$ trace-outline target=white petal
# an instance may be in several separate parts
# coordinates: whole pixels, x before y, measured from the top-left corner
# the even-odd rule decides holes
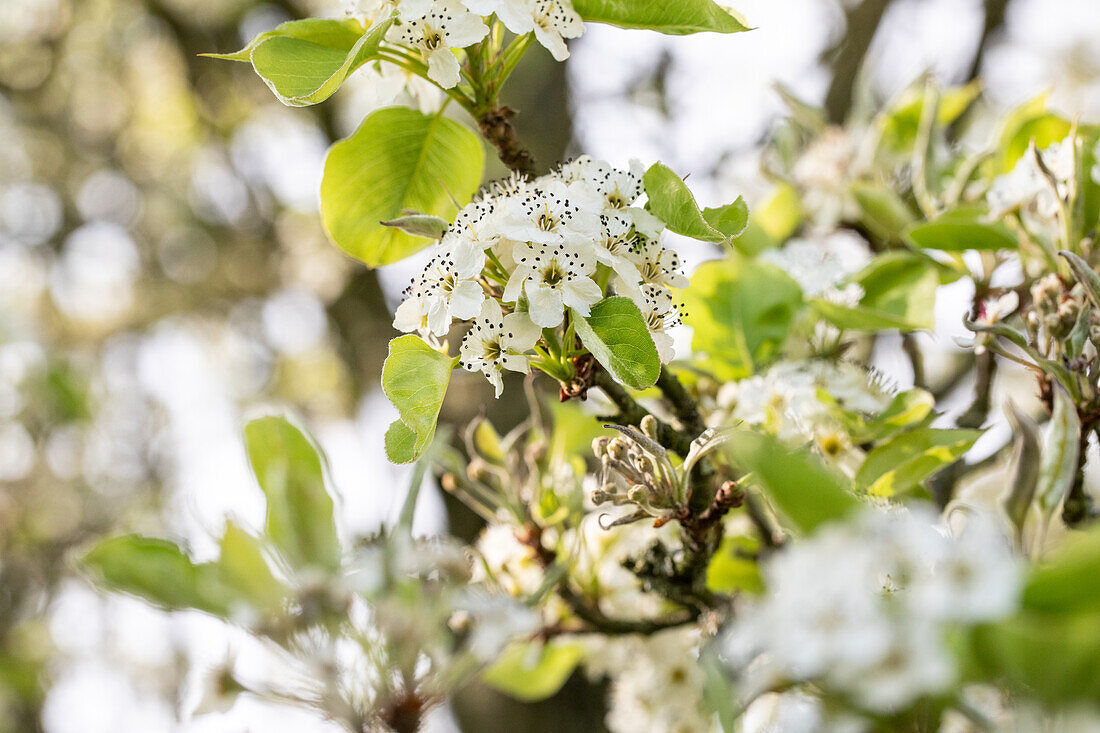
[[[527,288],[530,317],[535,324],[545,328],[552,328],[558,326],[563,320],[563,301],[562,294],[553,288],[537,286]]]
[[[483,327],[487,327],[491,330],[499,330],[503,322],[502,309],[499,303],[495,300],[490,298],[485,300],[482,304],[478,319]]]
[[[484,267],[485,258],[484,251],[477,244],[465,237],[455,239],[451,253],[454,264],[454,270],[460,279],[473,279],[479,275]]]
[[[473,318],[479,314],[482,303],[485,299],[485,291],[476,281],[466,280],[458,283],[453,290],[450,301],[450,313],[454,318],[465,320]]]
[[[641,207],[630,207],[628,211],[638,232],[650,239],[655,239],[666,227],[665,223],[657,217]]]
[[[457,59],[450,49],[444,47],[431,52],[428,61],[428,77],[445,89],[452,88],[457,85],[460,79],[460,66]]]
[[[562,285],[562,298],[564,303],[575,309],[583,315],[589,315],[590,306],[600,301],[604,295],[599,285],[589,278],[571,278]]]
[[[462,4],[469,10],[474,13],[481,16],[488,16],[498,11],[503,4],[503,0],[462,0]]]
[[[516,312],[505,316],[503,320],[501,346],[506,349],[522,352],[529,350],[541,336],[541,329],[537,324],[533,323],[529,314]]]
[[[503,383],[501,373],[499,366],[493,365],[487,365],[484,372],[489,382],[494,386],[495,392],[495,397],[499,398],[503,390]]]
[[[393,326],[397,330],[408,333],[420,329],[423,324],[423,302],[420,298],[413,296],[402,302],[395,311]]]
[[[441,298],[433,300],[428,310],[427,316],[429,332],[437,336],[444,336],[448,333],[452,319],[445,304]]]
[[[502,356],[501,363],[503,367],[512,371],[528,374],[530,373],[529,360],[527,356],[507,354]]]
[[[504,0],[496,12],[497,16],[507,29],[518,35],[522,35],[531,32],[534,27],[534,3],[530,0]]]
[[[650,332],[658,352],[660,360],[662,364],[669,364],[675,357],[674,340],[671,335],[663,331]]]
[[[503,293],[502,297],[502,301],[512,303],[517,302],[522,290],[523,284],[527,278],[529,272],[524,268],[517,268],[510,276]]]
[[[461,14],[446,26],[446,44],[454,48],[465,48],[474,44],[485,38],[489,30],[481,18],[474,14],[467,12]]]
[[[398,16],[401,21],[406,22],[425,17],[432,8],[433,0],[401,0],[398,4]]]
[[[570,55],[567,47],[561,35],[555,32],[546,30],[539,26],[535,26],[534,31],[537,39],[551,54],[558,61],[565,61]]]

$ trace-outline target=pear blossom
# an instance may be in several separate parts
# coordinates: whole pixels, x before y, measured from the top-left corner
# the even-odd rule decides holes
[[[675,305],[670,291],[651,283],[646,283],[641,287],[642,299],[638,304],[662,363],[669,364],[675,357],[672,336],[668,333],[668,329],[680,323],[679,311]]]
[[[451,88],[457,85],[460,79],[460,65],[452,49],[468,47],[482,40],[490,32],[483,20],[453,0],[435,0],[421,15],[409,18],[401,18],[387,33],[387,41],[418,49],[425,55],[428,65],[427,76],[444,88]]]
[[[603,298],[602,289],[590,278],[595,269],[595,257],[581,248],[563,241],[557,244],[517,243],[513,252],[516,268],[509,279],[503,294],[504,302],[518,302],[521,294],[525,294],[528,301],[531,320],[542,328],[557,327],[562,321],[565,307],[572,307],[582,315],[589,315],[590,307]]]
[[[549,50],[557,61],[563,61],[570,56],[564,40],[579,37],[584,31],[584,22],[573,8],[570,0],[463,0],[464,4],[475,13],[485,16],[495,13],[507,29],[518,35],[534,32],[539,43]]]
[[[406,291],[407,297],[395,311],[394,328],[405,332],[418,331],[444,336],[448,331],[453,318],[465,320],[477,315],[485,298],[484,289],[477,279],[483,269],[485,258],[483,250],[465,238],[456,236],[445,239],[444,245]]]
[[[407,21],[422,17],[429,12],[434,0],[345,0],[346,13],[352,16],[372,20],[385,11],[395,9],[399,20]]]
[[[638,200],[644,191],[643,183],[644,169],[639,161],[632,160],[628,171],[618,170],[605,162],[595,160],[586,154],[561,167],[561,174],[570,182],[581,181],[593,189],[603,200],[607,215],[625,211]]]
[[[563,61],[570,56],[564,40],[576,38],[583,34],[585,29],[583,21],[573,8],[570,0],[535,0],[533,20],[535,37],[551,54],[558,61]]]
[[[634,238],[631,233],[631,224],[622,214],[604,214],[599,217],[601,221],[601,233],[595,240],[595,256],[598,262],[609,266],[618,277],[617,283],[621,293],[627,295],[637,302],[641,302],[643,298],[639,286],[644,281],[633,256]]]
[[[952,538],[933,510],[918,506],[885,510],[869,507],[847,523],[826,525],[813,535],[778,554],[763,567],[767,591],[760,600],[743,602],[721,643],[723,658],[739,672],[741,692],[750,696],[781,681],[808,682],[825,691],[840,691],[866,710],[881,713],[898,713],[922,697],[944,693],[958,676],[945,637],[946,625],[957,622],[991,621],[1011,615],[1018,606],[1023,571],[1010,546],[989,516],[975,512],[962,533]]]
[[[689,281],[682,271],[682,265],[679,257],[674,251],[664,248],[658,239],[640,236],[636,240],[633,248],[634,260],[645,282],[679,288],[687,287]]]
[[[482,371],[494,387],[496,398],[503,392],[502,370],[506,369],[527,374],[529,370],[528,358],[522,354],[531,348],[540,336],[540,330],[526,314],[516,313],[504,315],[500,303],[489,298],[482,304],[480,312],[462,342],[460,360],[463,367],[470,371]]]
[[[515,196],[505,199],[502,204],[500,231],[502,235],[517,242],[552,244],[567,242],[580,245],[587,243],[599,235],[600,225],[598,214],[586,205],[585,191],[576,187],[569,187],[561,181],[554,180],[540,186],[535,191],[523,197]]]

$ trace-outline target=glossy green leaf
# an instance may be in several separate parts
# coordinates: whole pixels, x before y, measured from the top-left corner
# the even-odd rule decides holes
[[[349,50],[364,33],[362,25],[353,20],[337,20],[317,18],[307,18],[282,23],[272,30],[257,34],[249,44],[239,51],[227,54],[212,53],[200,54],[204,57],[250,63],[252,51],[261,43],[271,38],[280,37],[306,41],[331,48],[345,48]]]
[[[672,170],[660,163],[656,163],[644,174],[643,181],[648,198],[648,207],[653,214],[665,222],[670,231],[698,240],[716,243],[726,242],[728,237],[705,218],[694,197],[682,179]]]
[[[722,207],[704,209],[702,213],[705,221],[728,238],[739,236],[745,230],[748,220],[748,208],[743,199],[739,196],[733,203]]]
[[[980,208],[966,207],[947,212],[930,222],[921,223],[909,228],[905,234],[917,247],[947,251],[981,250],[988,251],[1015,249],[1019,246],[1015,234],[1001,221],[989,222],[987,212]]]
[[[251,59],[255,70],[281,101],[288,106],[306,106],[322,102],[336,92],[349,75],[377,53],[379,45],[393,20],[387,19],[376,24],[368,32],[357,39],[350,48],[344,48],[343,44],[331,46],[311,40],[281,36],[275,36],[262,41],[252,50]]]
[[[752,482],[760,487],[776,509],[786,520],[789,525],[807,533],[824,523],[842,520],[858,507],[860,502],[847,488],[851,483],[839,474],[826,467],[818,457],[805,448],[791,449],[774,436],[746,431],[739,431],[727,442],[727,450],[731,460],[744,472],[752,472]]]
[[[833,413],[842,423],[854,444],[862,444],[876,442],[903,429],[925,423],[933,417],[934,396],[926,390],[915,388],[898,393],[884,411],[879,414],[866,414],[842,409],[839,402],[824,389],[819,389],[817,394],[820,401],[833,407]]]
[[[180,547],[167,540],[131,535],[124,535],[103,540],[83,557],[82,564],[104,588],[133,595],[167,610],[199,609],[221,616],[228,615],[230,593],[221,585],[211,565],[196,565]]]
[[[318,567],[332,572],[339,567],[341,553],[333,514],[334,502],[326,487],[322,459],[313,443],[305,434],[283,417],[268,416],[253,420],[247,424],[244,431],[246,451],[254,473],[265,495],[267,504],[265,534],[294,568]]]
[[[220,554],[216,564],[220,578],[225,585],[234,590],[234,594],[257,609],[270,613],[278,612],[289,594],[284,584],[275,578],[263,552],[261,541],[243,530],[233,522],[228,522],[220,544]]]
[[[802,292],[797,283],[778,267],[735,256],[726,259],[708,262],[700,266],[692,277],[689,287],[680,292],[686,306],[685,323],[693,328],[692,348],[708,357],[707,367],[720,378],[735,379],[751,375],[759,364],[765,363],[776,356],[787,335],[795,313],[802,307]]]
[[[378,22],[365,33],[358,21],[309,18],[282,24],[272,31],[260,34],[245,49],[233,54],[209,54],[215,58],[250,61],[256,72],[279,99],[288,106],[306,106],[319,103],[332,95],[352,72],[376,54],[380,43],[393,20],[389,19]]]
[[[393,463],[408,463],[417,460],[427,448],[435,432],[436,424],[452,371],[458,360],[433,349],[416,335],[406,335],[391,340],[389,347],[389,354],[383,366],[382,386],[386,395],[399,411],[400,419],[391,425],[385,436],[386,455]]]
[[[741,17],[710,0],[677,0],[673,2],[655,2],[651,0],[573,0],[573,7],[585,21],[605,23],[625,28],[652,30],[671,35],[682,35],[704,32],[734,33],[750,30]]]
[[[531,702],[547,698],[558,692],[568,679],[582,658],[583,650],[578,644],[558,642],[516,642],[507,647],[498,660],[483,673],[482,679],[492,687],[520,700]]]
[[[393,220],[410,210],[450,220],[456,212],[452,197],[462,205],[470,200],[480,184],[484,163],[484,152],[479,138],[458,122],[439,115],[426,116],[413,109],[394,107],[379,110],[368,116],[352,136],[333,145],[326,160],[321,188],[321,211],[323,224],[333,241],[347,253],[373,267],[398,261],[431,244],[431,240],[413,236],[399,229],[383,226],[381,222]]]
[[[873,449],[868,453],[855,478],[857,488],[872,495],[882,497],[890,497],[905,493],[917,487],[921,481],[937,470],[958,459],[971,447],[982,432],[971,430],[944,430],[924,428],[898,434],[885,443]]]
[[[573,311],[573,320],[577,334],[584,345],[609,372],[615,380],[633,389],[646,389],[655,383],[660,373],[661,364],[657,351],[638,306],[627,297],[615,296],[604,299],[591,308],[590,316],[583,317]]]

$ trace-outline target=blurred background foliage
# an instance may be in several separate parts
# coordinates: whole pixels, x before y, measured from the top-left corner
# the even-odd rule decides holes
[[[247,65],[204,60],[199,53],[236,50],[255,34],[289,18],[340,13],[336,0],[3,0],[0,4],[0,731],[214,730],[180,718],[193,685],[184,676],[196,659],[216,663],[234,642],[199,617],[175,621],[126,599],[100,597],[72,573],[71,556],[90,539],[124,529],[177,537],[202,556],[228,513],[254,520],[263,510],[253,491],[238,434],[242,415],[260,405],[287,405],[310,423],[332,460],[333,477],[345,496],[342,530],[371,532],[398,506],[406,472],[384,462],[379,438],[392,416],[377,387],[396,299],[417,261],[368,272],[330,246],[318,222],[316,192],[324,151],[381,102],[352,80],[329,104],[294,110],[281,107]],[[705,198],[717,201],[765,189],[757,158],[782,107],[775,81],[825,108],[830,122],[841,124],[853,109],[891,96],[927,67],[952,84],[984,76],[987,107],[1006,107],[1052,85],[1054,103],[1068,115],[1100,113],[1100,17],[1092,0],[788,0],[739,3],[758,31],[741,36],[676,39],[592,27],[566,66],[532,52],[509,85],[504,102],[519,110],[518,133],[544,166],[582,151],[620,163],[633,156],[666,162],[691,175]],[[573,679],[557,698],[526,708],[478,686],[460,696],[442,730],[593,730],[602,725],[601,695],[582,679]],[[483,378],[457,372],[441,420],[456,427],[485,412],[502,431],[517,423],[527,407],[519,400],[492,401]],[[435,492],[422,503],[417,528],[471,538],[480,526],[474,516]],[[319,723],[256,707],[240,713],[251,728],[308,730]],[[691,264],[714,254],[699,245],[687,258]],[[494,159],[489,178],[505,173]]]

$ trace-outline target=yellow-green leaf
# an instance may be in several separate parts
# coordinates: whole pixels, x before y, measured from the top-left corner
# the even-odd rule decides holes
[[[373,267],[396,262],[431,244],[432,240],[382,225],[410,210],[450,220],[456,212],[455,199],[461,205],[469,201],[480,185],[484,163],[484,152],[479,138],[458,122],[439,115],[427,116],[410,108],[394,107],[379,110],[368,116],[352,136],[333,145],[326,160],[321,188],[321,211],[323,223],[332,240],[345,252]]]

